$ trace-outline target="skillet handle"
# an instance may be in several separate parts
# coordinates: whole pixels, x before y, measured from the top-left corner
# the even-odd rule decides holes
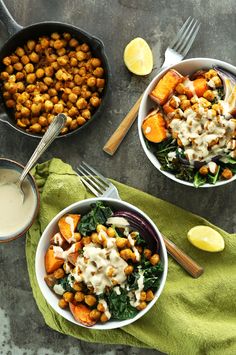
[[[8,10],[6,6],[3,1],[4,0],[0,0],[0,19],[6,27],[8,32],[10,36],[14,35],[16,32],[20,31],[23,27],[18,24],[14,19]]]

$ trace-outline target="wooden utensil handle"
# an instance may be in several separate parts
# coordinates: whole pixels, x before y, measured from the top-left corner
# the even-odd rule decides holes
[[[131,127],[137,116],[140,104],[142,98],[142,94],[122,121],[121,123],[107,142],[103,148],[104,151],[110,155],[114,154],[118,148],[120,144],[126,135],[130,127]]]
[[[163,236],[164,241],[167,249],[170,255],[187,271],[192,277],[197,278],[203,274],[204,270],[201,266],[197,264],[194,260],[187,255],[172,242]]]

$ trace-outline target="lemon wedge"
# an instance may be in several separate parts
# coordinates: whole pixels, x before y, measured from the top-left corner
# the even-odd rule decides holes
[[[153,57],[152,52],[148,44],[143,38],[137,37],[129,42],[125,48],[124,53],[124,62],[128,69],[133,73],[137,75],[145,75],[150,74],[153,68]]]
[[[217,231],[210,227],[202,225],[199,225],[194,227],[188,231],[187,236],[191,244],[200,249],[205,251],[212,252],[218,252],[223,250],[225,246],[224,240],[220,233],[217,232]]]

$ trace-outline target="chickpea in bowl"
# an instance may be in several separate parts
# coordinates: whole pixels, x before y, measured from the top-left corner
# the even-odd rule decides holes
[[[48,303],[61,315],[76,324],[95,329],[112,329],[121,327],[131,323],[140,318],[154,305],[164,286],[167,270],[167,255],[163,241],[156,227],[145,214],[130,204],[118,200],[102,198],[98,199],[94,198],[76,203],[64,210],[55,217],[46,229],[41,238],[36,252],[36,275],[41,290]],[[139,225],[140,217],[155,234],[151,235]]]
[[[236,154],[236,103],[235,96],[236,80],[234,67],[220,61],[204,59],[190,59],[170,68],[155,78],[146,91],[140,107],[139,118],[139,134],[142,145],[147,155],[158,169],[174,180],[184,184],[197,187],[202,186],[206,187],[222,185],[235,178]]]
[[[17,47],[15,51],[3,58],[2,62],[5,68],[0,72],[2,96],[6,106],[14,117],[17,126],[26,132],[38,135],[43,134],[57,113],[63,113],[67,115],[67,122],[61,133],[63,135],[76,130],[90,121],[95,112],[101,104],[103,97],[103,92],[106,84],[104,70],[101,59],[93,56],[91,47],[85,42],[80,42],[68,32],[60,33],[54,32],[49,36],[41,36],[36,39],[28,40],[24,45]]]

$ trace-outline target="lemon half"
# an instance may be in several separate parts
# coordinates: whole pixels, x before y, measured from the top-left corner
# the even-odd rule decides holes
[[[223,250],[225,246],[224,240],[220,233],[217,232],[217,231],[210,227],[202,225],[199,225],[194,227],[188,231],[187,236],[191,244],[200,249],[205,251],[212,252],[218,252]]]
[[[124,51],[124,60],[125,64],[129,70],[133,73],[137,75],[145,75],[150,74],[153,68],[153,57],[152,52],[148,44],[143,38],[137,37],[128,43]]]

